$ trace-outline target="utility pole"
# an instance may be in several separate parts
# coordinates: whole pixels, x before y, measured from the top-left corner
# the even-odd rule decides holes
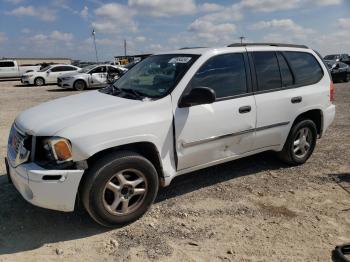
[[[240,40],[241,46],[243,44],[243,40],[247,38],[243,36],[238,37],[240,38]]]
[[[127,54],[127,44],[125,38],[124,40],[124,55],[126,58]]]
[[[96,59],[97,64],[98,62],[98,56],[96,42],[95,34],[95,30],[93,27],[92,31],[92,35],[94,44]]]

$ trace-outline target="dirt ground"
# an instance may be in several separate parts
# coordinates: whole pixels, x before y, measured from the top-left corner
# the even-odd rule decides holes
[[[165,261],[330,261],[330,254],[335,245],[350,242],[350,83],[336,84],[336,99],[337,111],[336,120],[323,138],[319,140],[314,154],[305,165],[297,167],[288,167],[280,163],[272,153],[266,153],[232,162],[177,178],[169,187],[161,190],[153,207],[143,218],[124,228],[109,230],[100,227],[91,220],[82,208],[74,213],[63,213],[37,208],[25,202],[11,184],[7,183],[4,164],[0,163],[0,261],[140,261],[156,260]],[[20,111],[42,102],[76,93],[72,91],[62,91],[55,86],[41,87],[21,87],[18,82],[0,82],[0,160],[5,157],[7,138],[11,123]]]

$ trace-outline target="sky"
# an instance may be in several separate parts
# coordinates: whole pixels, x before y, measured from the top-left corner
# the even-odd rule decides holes
[[[216,1],[206,0],[131,0],[112,1],[92,0],[83,1],[70,0],[0,0],[0,57],[65,57],[87,61],[95,61],[95,55],[91,31],[94,27],[99,61],[111,61],[115,56],[124,54],[123,40],[127,41],[127,53],[131,55],[177,49],[183,47],[200,46],[217,47],[239,42],[239,37],[244,35],[246,42],[278,42],[304,44],[319,51],[323,55],[334,53],[350,53],[350,0],[220,0]]]

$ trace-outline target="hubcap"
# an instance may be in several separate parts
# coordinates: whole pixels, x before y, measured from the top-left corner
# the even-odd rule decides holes
[[[143,173],[138,170],[134,169],[127,169],[117,173],[109,180],[105,186],[103,194],[103,203],[106,210],[110,213],[114,215],[125,215],[134,211],[142,204],[145,198],[147,191],[147,182],[145,177]]]
[[[84,88],[84,84],[81,82],[77,82],[76,84],[76,88],[79,90],[83,90]]]
[[[298,132],[294,141],[293,148],[294,155],[299,158],[304,158],[310,150],[312,141],[312,134],[310,130],[311,129],[304,127],[306,128],[301,128]]]
[[[37,79],[36,82],[38,86],[44,85],[43,84],[43,80],[41,79]]]

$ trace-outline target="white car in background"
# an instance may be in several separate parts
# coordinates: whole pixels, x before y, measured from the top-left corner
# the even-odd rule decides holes
[[[76,90],[83,90],[87,88],[105,87],[109,83],[118,78],[125,73],[128,69],[119,66],[109,65],[90,65],[76,72],[63,75],[58,78],[58,86],[65,88],[72,88]]]
[[[29,71],[36,71],[40,69],[40,65],[18,65],[17,61],[13,60],[1,60],[0,63],[0,78],[20,78],[22,74],[23,74]]]
[[[50,84],[57,83],[57,78],[61,75],[67,73],[76,71],[80,69],[80,68],[72,65],[60,64],[56,65],[51,65],[44,68],[38,71],[34,72],[29,72],[22,75],[21,80],[22,84],[41,86],[45,84]]]

